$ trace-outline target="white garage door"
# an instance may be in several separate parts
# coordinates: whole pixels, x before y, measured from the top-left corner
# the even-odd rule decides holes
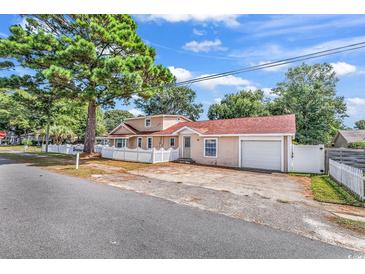
[[[281,141],[241,141],[241,166],[244,168],[251,168],[271,170],[275,170],[280,171],[281,169]]]

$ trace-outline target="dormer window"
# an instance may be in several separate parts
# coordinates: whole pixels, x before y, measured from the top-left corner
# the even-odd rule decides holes
[[[150,118],[146,118],[145,121],[145,127],[150,127],[151,125],[151,119]]]

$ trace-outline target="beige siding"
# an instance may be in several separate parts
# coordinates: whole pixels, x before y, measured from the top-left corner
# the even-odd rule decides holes
[[[160,117],[152,117],[151,120],[151,126],[149,127],[145,127],[145,119],[143,116],[141,119],[137,119],[129,120],[125,121],[125,123],[131,126],[137,130],[142,132],[147,131],[147,132],[151,131],[151,132],[155,131],[159,131],[163,129],[163,118],[162,116]]]
[[[128,148],[136,148],[137,146],[137,137],[130,137],[128,140]]]
[[[112,134],[124,134],[128,135],[133,134],[132,132],[124,127],[121,127]]]
[[[163,124],[163,129],[166,129],[180,122],[187,122],[188,120],[182,117],[164,117]]]
[[[211,138],[218,138],[218,153],[216,158],[208,157],[204,157],[204,137],[200,137],[197,135],[192,135],[191,142],[191,158],[198,163],[202,164],[211,165],[225,166],[232,167],[238,167],[239,164],[238,160],[239,154],[239,137],[208,137]]]

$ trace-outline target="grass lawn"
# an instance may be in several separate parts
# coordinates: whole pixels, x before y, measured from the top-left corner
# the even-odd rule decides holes
[[[22,145],[3,146],[1,146],[0,144],[0,152],[13,151],[25,152],[24,151],[24,146]],[[41,152],[41,147],[33,146],[28,146],[27,152]]]
[[[364,203],[359,201],[356,197],[347,191],[346,189],[335,182],[328,176],[311,176],[311,187],[313,194],[315,200],[322,202],[341,204],[364,207]]]
[[[75,161],[76,156],[54,153],[35,152],[27,151],[26,155],[17,153],[13,153],[9,150],[0,150],[0,156],[17,162],[26,163],[35,166],[42,167],[55,172],[78,177],[87,178],[96,174],[100,174],[123,173],[128,171],[145,167],[151,165],[147,163],[128,162],[105,159],[95,156],[91,157],[87,155],[80,155],[80,166],[78,170],[75,169]]]
[[[335,219],[335,222],[340,225],[348,229],[350,229],[359,232],[363,234],[365,234],[365,222],[352,220],[338,217],[338,218]]]

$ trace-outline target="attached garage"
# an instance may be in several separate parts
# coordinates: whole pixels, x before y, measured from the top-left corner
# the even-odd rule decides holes
[[[249,140],[240,140],[240,158],[241,156],[240,165],[241,168],[247,168],[268,170],[277,171],[283,171],[283,159],[284,153],[283,142],[282,138],[275,140],[270,139],[264,140],[257,140],[253,139]]]

